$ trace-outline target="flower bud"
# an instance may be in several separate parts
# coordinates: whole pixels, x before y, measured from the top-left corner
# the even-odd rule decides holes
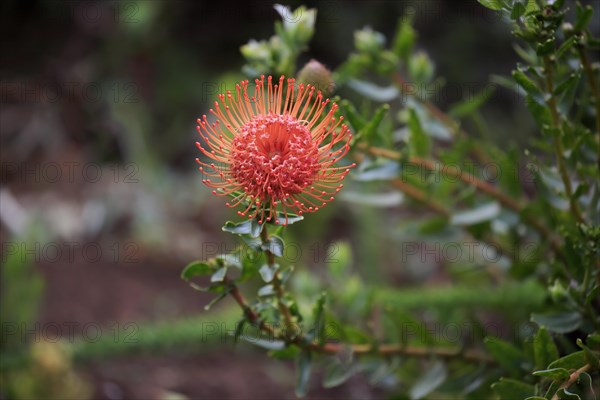
[[[433,77],[434,73],[434,66],[431,60],[428,55],[424,52],[421,51],[413,55],[413,56],[409,61],[408,69],[412,78],[418,83],[422,84],[426,84],[430,82]]]
[[[331,71],[318,61],[312,59],[305,65],[299,73],[298,78],[299,82],[313,85],[316,89],[321,91],[324,96],[328,97],[332,95],[335,89],[335,83],[333,80]]]
[[[385,41],[385,37],[381,33],[374,31],[369,27],[366,27],[361,30],[354,33],[354,40],[356,49],[362,52],[373,53],[377,53],[384,49]]]

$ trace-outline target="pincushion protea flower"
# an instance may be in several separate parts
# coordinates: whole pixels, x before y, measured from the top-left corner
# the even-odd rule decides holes
[[[336,118],[334,114],[338,107],[334,102],[326,114],[325,109],[331,100],[324,100],[320,90],[315,94],[314,86],[301,84],[296,87],[294,79],[287,79],[287,86],[284,91],[284,77],[279,78],[279,84],[273,84],[271,75],[266,80],[263,76],[255,81],[254,97],[249,97],[247,80],[236,85],[236,97],[229,91],[219,96],[220,103],[215,100],[215,108],[209,111],[217,117],[216,123],[209,123],[205,114],[198,122],[197,130],[206,143],[205,147],[199,143],[195,143],[201,152],[214,162],[197,159],[201,171],[208,177],[201,182],[214,189],[213,194],[220,196],[233,196],[233,200],[225,204],[230,207],[245,207],[237,214],[251,218],[258,218],[258,222],[270,221],[279,222],[278,213],[283,213],[285,220],[284,224],[288,224],[288,213],[302,214],[316,211],[334,199],[333,195],[344,186],[341,182],[354,165],[337,167],[333,166],[348,152],[351,134],[342,117]],[[211,178],[219,178],[217,183]]]

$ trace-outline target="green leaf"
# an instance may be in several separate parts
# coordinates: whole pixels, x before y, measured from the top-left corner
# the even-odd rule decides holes
[[[244,327],[247,322],[246,318],[242,318],[241,321],[240,319],[236,325],[236,328],[234,334],[234,343],[238,343],[241,336],[244,330]]]
[[[367,162],[360,163],[358,170],[352,176],[355,181],[382,181],[394,179],[398,177],[400,170],[398,162],[391,160],[373,163]]]
[[[210,281],[214,283],[217,282],[222,282],[224,279],[226,275],[228,267],[227,266],[223,266],[225,267],[222,267],[212,274]]]
[[[544,56],[548,55],[554,52],[555,50],[555,39],[552,37],[541,43],[539,43],[536,47],[536,54],[541,57]]]
[[[234,267],[240,269],[242,269],[242,262],[240,258],[241,256],[238,254],[222,254],[215,257],[219,262],[220,260],[222,264],[218,264],[220,265],[228,267]]]
[[[562,94],[568,89],[573,88],[577,83],[580,78],[580,74],[578,73],[571,73],[568,78],[567,78],[562,82],[558,84],[554,90],[555,97],[556,96],[558,96]]]
[[[285,348],[286,344],[284,341],[271,339],[265,339],[254,337],[250,337],[246,335],[241,336],[241,338],[249,343],[268,350],[281,350]]]
[[[426,396],[432,392],[446,380],[447,374],[447,368],[443,362],[436,362],[411,388],[409,393],[411,400],[417,400]]]
[[[403,203],[404,199],[404,195],[400,192],[394,191],[390,191],[383,193],[367,193],[345,190],[340,196],[345,202],[372,207],[383,208],[387,208],[396,207]]]
[[[348,86],[360,94],[366,97],[375,101],[382,102],[389,102],[397,98],[400,93],[398,89],[394,86],[381,87],[366,81],[359,80],[355,79],[350,79],[348,82]]]
[[[515,20],[522,16],[525,13],[526,9],[525,5],[519,1],[515,1],[515,3],[513,3],[513,6],[511,12],[511,19]]]
[[[277,257],[282,257],[284,250],[284,240],[280,237],[275,235],[271,235],[266,243],[264,243],[261,247],[264,251],[268,251]]]
[[[412,19],[404,16],[399,21],[397,30],[393,44],[393,51],[402,61],[407,62],[411,54],[417,38],[417,33],[412,25]]]
[[[274,287],[272,284],[268,284],[261,287],[258,291],[258,296],[261,297],[271,296],[275,295],[275,292]]]
[[[502,10],[504,3],[502,0],[477,0],[480,4],[489,9],[496,11]]]
[[[388,104],[382,104],[376,111],[371,119],[358,134],[358,138],[363,139],[368,142],[370,142],[375,134],[385,115],[386,115],[390,108]]]
[[[544,98],[543,94],[538,87],[525,73],[520,70],[513,70],[513,77],[520,87],[524,89],[526,93],[530,95],[533,100],[537,103],[541,105],[545,105]]]
[[[411,150],[412,153],[417,156],[425,156],[429,155],[430,149],[430,139],[423,129],[415,109],[411,108],[409,111],[408,127],[410,131],[409,141]]]
[[[501,378],[499,382],[492,384],[492,388],[497,395],[499,396],[500,400],[509,400],[524,399],[535,395],[535,389],[532,385],[519,381],[513,379]]]
[[[204,306],[204,310],[208,311],[213,306],[222,300],[226,297],[227,297],[230,291],[229,289],[221,293],[216,297],[209,302],[209,303]]]
[[[449,113],[453,116],[457,118],[461,118],[471,114],[478,110],[491,96],[495,91],[495,86],[490,86],[490,87],[463,101],[453,105],[452,106]]]
[[[312,315],[314,328],[311,330],[307,336],[307,339],[311,341],[315,339],[320,343],[324,343],[325,339],[325,315],[326,293],[322,292],[318,298],[313,308]]]
[[[593,348],[594,349],[600,350],[600,333],[593,333],[589,335],[588,336],[586,340],[587,344],[587,345]]]
[[[325,368],[323,380],[323,387],[329,389],[340,385],[344,383],[356,373],[358,369],[355,365],[351,364],[350,365],[340,362],[337,358],[333,358],[333,359]]]
[[[285,214],[278,211],[276,219],[270,222],[281,226],[284,225],[291,225],[304,219],[304,217],[303,216],[290,213]]]
[[[580,351],[573,353],[569,354],[551,363],[548,367],[548,369],[559,368],[563,368],[567,370],[575,370],[580,368],[587,363],[586,356],[584,351]]]
[[[278,265],[276,265],[272,267],[267,264],[265,264],[260,267],[259,272],[263,280],[268,283],[272,281],[275,275]]]
[[[593,13],[593,9],[591,5],[587,5],[583,7],[579,4],[577,4],[576,9],[576,18],[574,27],[574,31],[579,32],[585,29],[591,20]]]
[[[583,349],[588,364],[592,365],[593,366],[600,366],[600,360],[598,354],[593,351],[588,347],[584,344],[582,340],[578,338],[576,341],[577,346],[578,346]]]
[[[495,202],[490,202],[478,206],[473,209],[456,213],[451,216],[450,223],[457,226],[468,226],[491,220],[499,215],[501,210],[499,203]]]
[[[359,132],[367,123],[363,116],[359,115],[353,104],[348,101],[344,99],[340,103],[341,108],[343,114],[347,119],[355,132]]]
[[[311,364],[311,355],[310,351],[304,350],[300,352],[296,360],[296,383],[295,394],[299,397],[303,397],[307,394],[308,390],[308,385],[310,376]]]
[[[546,329],[542,327],[538,331],[534,339],[534,348],[535,368],[540,370],[545,369],[553,361],[557,359],[559,355],[558,350],[552,338]]]
[[[562,312],[564,313],[531,314],[531,321],[534,322],[540,326],[546,327],[548,330],[559,333],[567,333],[576,330],[582,324],[582,318],[580,314],[576,312]]]
[[[492,356],[498,363],[502,367],[507,371],[516,376],[522,375],[522,371],[527,361],[524,353],[513,345],[501,339],[493,337],[486,337],[484,340],[484,344]]]
[[[181,278],[187,281],[196,276],[205,276],[213,273],[214,269],[207,264],[203,262],[197,261],[192,261],[182,270],[181,274]]]
[[[562,368],[552,368],[554,369],[549,369],[537,371],[533,372],[533,375],[538,376],[546,377],[554,380],[558,380],[561,381],[569,379],[570,375],[570,374],[566,369]]]
[[[563,42],[560,47],[559,47],[555,53],[555,58],[557,59],[561,59],[566,52],[572,47],[576,40],[576,36],[573,35]]]
[[[243,235],[248,234],[255,238],[259,236],[263,228],[264,224],[258,224],[258,220],[255,218],[238,223],[233,222],[228,220],[222,228],[222,230],[228,232],[239,235]]]

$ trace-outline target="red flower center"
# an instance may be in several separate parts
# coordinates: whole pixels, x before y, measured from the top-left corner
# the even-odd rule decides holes
[[[236,181],[242,185],[247,193],[252,195],[261,200],[273,199],[282,200],[290,195],[302,192],[316,177],[320,167],[318,156],[318,148],[312,139],[311,131],[300,121],[289,115],[269,114],[267,115],[258,115],[242,126],[233,141],[233,150],[230,154],[231,166],[231,172]]]

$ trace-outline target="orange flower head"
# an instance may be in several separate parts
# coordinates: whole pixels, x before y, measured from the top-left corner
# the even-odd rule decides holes
[[[314,212],[334,199],[333,195],[343,187],[342,181],[354,164],[337,168],[335,164],[348,152],[351,134],[342,117],[336,118],[334,114],[338,107],[334,102],[328,112],[324,111],[331,100],[324,100],[322,94],[310,85],[296,85],[294,79],[287,79],[287,86],[284,90],[284,77],[279,78],[279,83],[273,84],[271,75],[266,80],[263,76],[255,81],[254,97],[249,97],[247,80],[236,85],[236,97],[229,91],[220,95],[210,112],[216,116],[216,122],[209,123],[205,114],[198,122],[197,130],[206,144],[196,143],[200,151],[211,160],[205,162],[197,158],[201,170],[207,177],[201,182],[214,189],[213,194],[220,196],[233,196],[233,200],[225,205],[232,207],[244,206],[237,214],[251,218],[258,218],[258,222],[272,221],[279,224],[278,212],[283,213],[287,225],[289,212],[301,215],[306,212]]]

